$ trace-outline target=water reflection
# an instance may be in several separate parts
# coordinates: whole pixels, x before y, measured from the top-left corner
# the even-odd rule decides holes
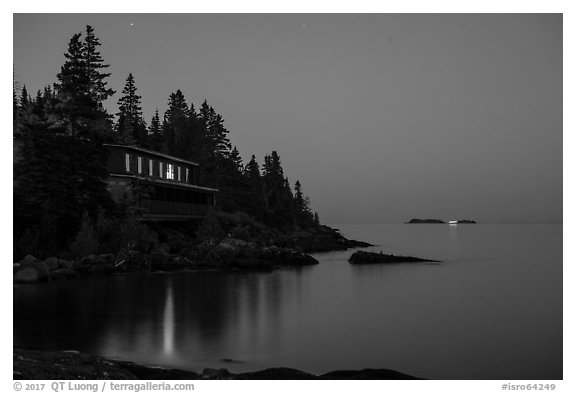
[[[171,355],[174,349],[174,334],[175,328],[174,307],[173,292],[172,281],[173,280],[169,279],[166,288],[167,292],[166,297],[166,303],[164,309],[164,324],[163,328],[164,332],[164,354]]]
[[[450,225],[448,226],[449,238],[449,248],[450,258],[455,260],[458,256],[458,226],[456,225]]]
[[[37,347],[62,350],[73,349],[151,363],[160,361],[164,364],[181,366],[191,357],[204,364],[234,357],[249,356],[254,350],[273,347],[283,326],[280,316],[282,295],[297,299],[302,297],[291,292],[301,289],[289,276],[277,272],[266,274],[225,274],[209,273],[121,275],[96,279],[88,279],[16,288],[14,295],[14,341]],[[29,322],[41,319],[41,324]]]

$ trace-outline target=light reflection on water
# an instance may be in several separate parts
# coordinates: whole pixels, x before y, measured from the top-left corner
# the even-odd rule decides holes
[[[172,355],[174,348],[174,333],[175,327],[174,310],[173,289],[172,284],[172,280],[169,279],[167,282],[166,289],[167,292],[166,297],[166,302],[164,308],[164,319],[163,323],[164,341],[163,350],[165,355]]]
[[[337,369],[390,368],[422,377],[444,379],[541,379],[562,378],[562,226],[494,226],[380,225],[342,228],[352,237],[381,245],[372,250],[444,260],[441,264],[409,264],[353,266],[346,262],[352,251],[317,254],[321,265],[263,273],[221,273],[217,272],[125,275],[18,287],[14,289],[14,344],[53,349],[72,349],[141,362],[197,370],[207,367],[225,367],[234,371],[249,371],[269,367],[293,367],[319,373]]]

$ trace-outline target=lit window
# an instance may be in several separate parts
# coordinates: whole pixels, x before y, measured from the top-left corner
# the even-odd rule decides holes
[[[178,177],[178,181],[181,181],[181,168],[179,165],[177,168]]]
[[[185,175],[185,182],[188,183],[189,183],[189,168],[186,168]]]
[[[151,176],[153,176],[153,160],[150,159],[149,162],[149,173],[147,173]]]
[[[159,177],[162,178],[163,176],[163,163],[161,162],[159,162]]]
[[[142,157],[138,157],[137,160],[138,173],[141,174],[142,172]]]
[[[125,166],[126,172],[130,172],[130,155],[126,153],[125,156]]]
[[[167,168],[166,177],[167,179],[174,180],[174,165],[172,164],[167,164]]]

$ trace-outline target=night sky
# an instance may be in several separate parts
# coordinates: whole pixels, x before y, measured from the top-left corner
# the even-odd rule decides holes
[[[291,183],[299,179],[323,221],[329,224],[348,223],[402,222],[411,218],[472,219],[484,222],[558,222],[562,220],[562,14],[428,14],[222,14],[218,15],[182,14],[15,14],[14,19],[14,68],[16,80],[32,94],[55,81],[71,36],[91,24],[102,43],[101,52],[112,74],[108,85],[118,92],[106,104],[112,114],[129,71],[133,74],[142,99],[145,118],[148,123],[157,107],[163,115],[170,93],[181,88],[189,102],[199,105],[205,98],[224,118],[232,140],[246,161],[254,154],[261,163],[265,154],[277,149]]]

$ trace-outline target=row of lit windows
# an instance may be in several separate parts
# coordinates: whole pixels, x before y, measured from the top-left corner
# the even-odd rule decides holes
[[[189,179],[190,173],[189,168],[185,168],[169,163],[164,166],[164,162],[158,161],[158,169],[157,176],[168,180],[172,180],[183,181],[189,184]],[[155,160],[148,159],[147,173],[144,173],[144,158],[138,155],[137,160],[137,174],[145,174],[151,176],[156,176],[154,172]],[[132,160],[130,154],[126,153],[125,156],[125,168],[126,172],[132,172]]]

